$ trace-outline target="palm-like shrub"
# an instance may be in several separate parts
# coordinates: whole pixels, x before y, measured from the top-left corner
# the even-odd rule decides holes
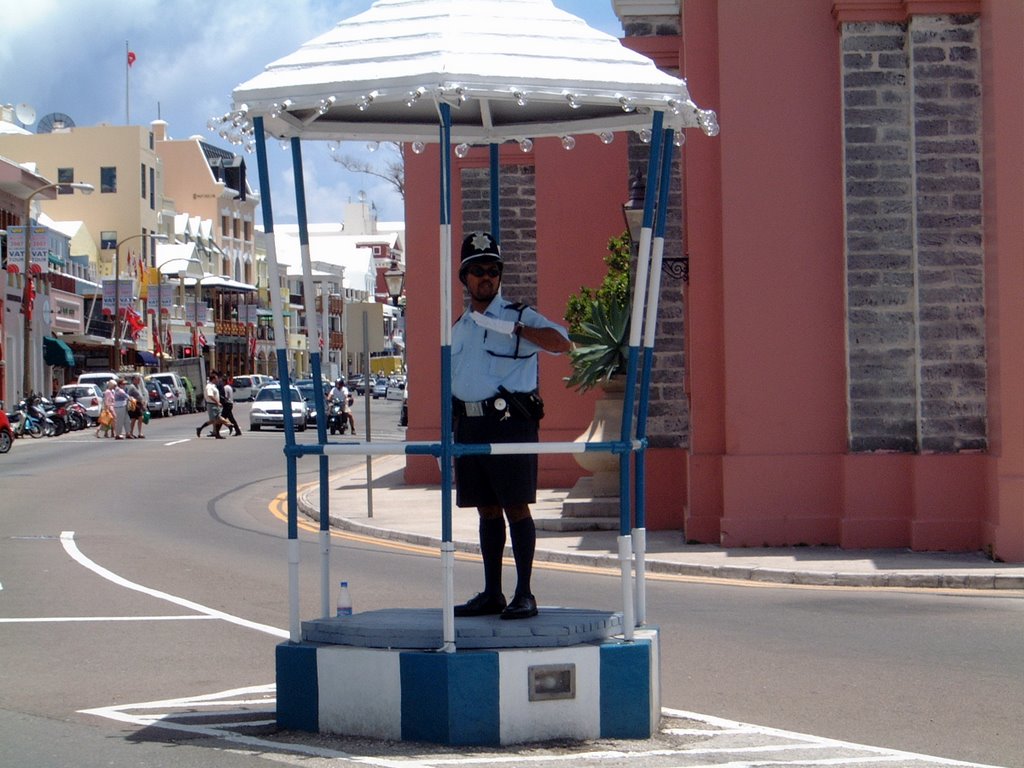
[[[570,353],[572,371],[566,385],[585,391],[626,371],[628,356],[628,341],[630,321],[630,244],[627,233],[608,240],[608,253],[604,258],[607,272],[600,286],[595,290],[584,287],[569,297],[565,318],[569,325],[569,336],[574,345]]]

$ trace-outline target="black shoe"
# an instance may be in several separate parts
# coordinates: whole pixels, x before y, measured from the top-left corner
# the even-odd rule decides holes
[[[219,434],[213,434],[212,436],[217,439],[226,439],[225,437]]]
[[[204,427],[201,426],[196,428],[196,432],[197,438],[200,437],[201,437],[202,428]]]
[[[234,434],[234,436],[242,436],[242,432],[239,430],[237,430]]]
[[[533,595],[521,596],[516,595],[508,605],[501,613],[500,618],[506,620],[511,620],[529,618],[537,615],[538,611],[536,600]]]
[[[493,594],[481,592],[465,603],[454,606],[454,616],[461,617],[501,614],[506,607],[506,599],[501,593]]]

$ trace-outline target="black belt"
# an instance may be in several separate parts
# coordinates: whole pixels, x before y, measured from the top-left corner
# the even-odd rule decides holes
[[[476,417],[491,415],[501,416],[509,407],[508,399],[500,395],[480,401],[464,401],[453,397],[453,407],[455,416]]]
[[[514,415],[522,417],[539,419],[542,414],[542,407],[539,415],[531,411],[527,403],[540,402],[539,398],[533,393],[521,392],[510,392],[501,388],[501,392],[494,397],[479,401],[464,401],[453,397],[453,407],[454,415],[470,417],[494,416],[504,419]]]

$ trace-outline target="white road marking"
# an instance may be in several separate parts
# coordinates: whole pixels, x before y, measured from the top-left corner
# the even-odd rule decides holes
[[[185,438],[183,439],[175,440],[168,442],[164,443],[164,446],[172,446],[187,443],[191,441],[191,438]]]
[[[264,739],[231,730],[262,726],[276,721],[276,685],[268,684],[191,697],[87,709],[79,712],[134,725],[214,737],[249,751],[274,753],[280,761],[286,753],[347,761],[377,768],[426,768],[472,764],[552,764],[583,760],[614,760],[632,762],[654,757],[670,757],[682,768],[752,768],[756,766],[832,766],[890,762],[972,768],[999,768],[992,766],[858,744],[739,722],[682,710],[662,709],[662,716],[705,724],[706,728],[662,728],[662,736],[707,736],[709,740],[722,739],[724,743],[642,751],[597,750],[568,751],[558,754],[515,754],[516,747],[502,747],[503,754],[431,758],[423,753],[413,760],[354,755],[337,750]],[[61,542],[66,552],[81,565],[118,585],[194,610],[200,616],[107,617],[54,619],[6,619],[1,622],[35,621],[144,620],[219,619],[286,639],[288,631],[253,622],[129,581],[92,561],[79,551],[72,531],[61,532]],[[800,750],[833,752],[811,760],[807,757],[782,760],[767,755]],[[255,716],[252,721],[222,722],[226,715],[236,718],[248,714]],[[204,716],[195,710],[208,707],[205,718],[212,721],[203,725]],[[764,743],[750,744],[750,737],[765,739]],[[765,754],[762,759],[750,760],[751,754]],[[740,742],[731,746],[729,737],[739,737]],[[714,756],[714,763],[708,763],[703,757]]]
[[[899,763],[904,766],[961,766],[965,768],[993,768],[997,767],[829,739],[666,708],[661,711],[664,717],[706,724],[707,728],[663,728],[660,735],[704,736],[717,743],[646,750],[587,750],[584,742],[576,752],[570,745],[538,755],[529,745],[522,753],[516,746],[496,747],[494,755],[479,752],[451,758],[452,749],[437,744],[438,756],[433,759],[426,744],[416,755],[392,758],[352,754],[336,749],[258,738],[234,730],[272,725],[275,721],[275,685],[267,684],[190,697],[90,709],[81,712],[144,728],[156,728],[217,738],[258,755],[269,754],[281,762],[299,765],[312,756],[379,768],[436,768],[466,765],[555,765],[583,761],[615,761],[622,764],[645,764],[649,759],[668,758],[676,768],[746,768],[790,766],[843,766],[863,764]],[[782,760],[783,753],[798,750],[818,752],[814,759],[807,755]],[[763,743],[751,744],[751,738],[762,737]],[[241,718],[225,723],[224,717]],[[301,756],[289,759],[286,752]],[[729,737],[739,737],[731,746]],[[757,753],[765,756],[751,759]]]
[[[66,552],[77,562],[98,575],[118,585],[192,610],[202,614],[248,628],[257,630],[283,639],[290,636],[287,630],[251,621],[204,606],[196,602],[137,584],[126,579],[97,564],[80,552],[76,544],[73,531],[62,531],[61,542]]]
[[[50,623],[73,622],[108,622],[161,621],[208,620],[218,618],[210,615],[167,615],[165,616],[137,616],[107,617],[102,616],[88,617],[38,617],[16,618],[0,618],[0,623]]]

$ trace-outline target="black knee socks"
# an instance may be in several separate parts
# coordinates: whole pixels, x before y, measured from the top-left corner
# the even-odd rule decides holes
[[[502,572],[502,561],[506,539],[504,518],[480,518],[479,525],[479,536],[481,552],[483,561],[485,582],[484,591],[489,594],[502,594],[501,580]]]
[[[511,540],[517,575],[516,595],[523,597],[532,595],[531,586],[532,567],[536,545],[536,526],[531,516],[509,525],[509,532]]]

